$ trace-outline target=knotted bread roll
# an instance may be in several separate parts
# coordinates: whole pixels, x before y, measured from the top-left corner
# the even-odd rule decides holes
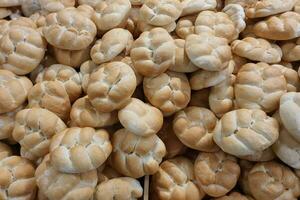
[[[118,172],[127,176],[135,178],[139,178],[146,175],[151,175],[156,173],[162,160],[166,153],[166,149],[164,143],[155,135],[151,135],[147,137],[138,136],[132,133],[125,129],[121,129],[113,134],[112,140],[113,150],[110,159],[112,165]]]
[[[52,138],[50,148],[50,155],[51,163],[55,169],[61,172],[68,173],[83,173],[97,168],[103,164],[109,156],[112,150],[112,146],[110,142],[108,132],[103,129],[96,130],[90,127],[83,128],[73,127],[65,130],[57,134]]]

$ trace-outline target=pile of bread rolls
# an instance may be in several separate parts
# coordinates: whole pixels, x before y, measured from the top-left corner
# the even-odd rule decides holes
[[[138,200],[206,200],[296,200],[300,198],[300,78],[300,0],[0,0],[0,200]],[[144,177],[150,177],[150,188],[144,188]]]

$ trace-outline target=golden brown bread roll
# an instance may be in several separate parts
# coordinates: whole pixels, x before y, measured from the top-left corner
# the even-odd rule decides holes
[[[179,38],[180,37],[182,39],[186,39],[187,36],[195,33],[195,28],[194,24],[197,17],[196,13],[195,15],[192,15],[179,18],[179,20],[177,22],[175,31]]]
[[[185,40],[181,39],[175,39],[174,42],[176,46],[175,52],[176,50],[174,65],[170,66],[168,70],[176,72],[180,72],[187,73],[197,71],[199,68],[194,65],[190,60],[187,55],[184,48],[185,44]]]
[[[283,74],[279,68],[270,66],[266,63],[261,62],[256,64],[252,63],[249,63],[243,66],[238,72],[234,89],[236,101],[236,105],[240,108],[255,109],[261,109],[267,112],[271,112],[278,108],[280,98],[287,90],[287,83],[285,78]]]
[[[209,106],[212,111],[216,114],[216,116],[220,117],[224,114],[230,111],[234,108],[234,85],[236,78],[233,74],[231,76],[220,83],[219,84],[212,87],[209,94]]]
[[[88,97],[92,105],[98,110],[102,112],[110,112],[114,110],[120,109],[126,105],[134,91],[136,87],[136,78],[134,72],[131,67],[126,64],[122,62],[111,62],[104,64],[98,69],[90,75],[87,91]]]
[[[53,48],[55,57],[58,63],[65,65],[71,66],[72,67],[77,68],[84,62],[90,59],[90,53],[91,45],[86,48],[81,50],[69,50],[61,49],[54,47]]]
[[[249,187],[252,194],[255,199],[263,200],[265,199],[272,200],[287,199],[292,200],[296,200],[300,195],[300,182],[297,176],[287,167],[274,161],[270,161],[272,162],[267,162],[257,163],[250,171],[248,175]]]
[[[92,17],[94,23],[96,24],[98,31],[102,33],[114,28],[122,27],[126,24],[129,13],[131,6],[130,1],[128,0],[107,0],[105,1],[100,1],[94,6],[95,12],[93,16]]]
[[[19,156],[10,156],[5,158],[0,161],[0,175],[1,179],[0,184],[1,189],[0,194],[0,199],[7,200],[14,199],[27,200],[31,200],[35,199],[36,187],[35,176],[34,178],[35,169],[33,165],[26,159]]]
[[[156,26],[163,26],[171,23],[177,20],[181,14],[183,7],[180,1],[178,0],[145,0],[141,8],[140,9],[140,18],[147,23]]]
[[[291,66],[289,69],[288,64],[291,64],[289,63],[284,63],[282,62],[278,64],[273,64],[272,66],[273,68],[277,68],[281,71],[285,78],[287,83],[287,92],[296,92],[300,87],[300,80],[297,71],[295,71]]]
[[[50,150],[50,157],[51,163],[55,169],[61,172],[68,173],[83,173],[97,168],[103,164],[109,156],[112,150],[112,146],[109,139],[109,135],[107,131],[103,129],[96,130],[90,127],[83,128],[73,127],[64,130],[54,136],[51,141]]]
[[[20,111],[16,114],[15,121],[15,125],[12,134],[14,140],[18,142],[21,146],[21,156],[22,156],[30,160],[36,161],[40,158],[44,157],[45,155],[49,153],[49,149],[51,138],[56,134],[66,129],[67,127],[63,121],[59,117],[53,113],[45,109],[39,108],[34,108],[30,109],[25,109]]]
[[[190,15],[195,14],[197,14],[202,11],[207,10],[214,10],[217,6],[217,1],[215,0],[205,0],[201,1],[195,0],[180,0],[183,7],[183,9],[181,15],[182,16]]]
[[[6,33],[2,36],[0,41],[2,45],[0,47],[0,68],[3,69],[9,70],[13,72],[18,75],[22,75],[27,74],[34,70],[39,64],[43,58],[45,53],[46,47],[46,43],[45,41],[38,31],[32,28],[23,26],[11,26]]]
[[[47,199],[52,200],[77,199],[83,200],[92,198],[97,182],[97,174],[96,170],[92,170],[88,172],[79,174],[70,174],[58,172],[55,168],[51,165],[49,155],[47,155],[42,162],[37,168],[35,174],[36,182],[39,189],[43,195],[47,197]]]
[[[160,109],[164,116],[169,116],[182,109],[186,107],[190,100],[191,89],[190,88],[189,82],[185,74],[176,72],[167,71],[155,77],[145,77],[143,81],[143,89],[145,95],[151,104]]]
[[[142,136],[147,136],[155,134],[159,131],[163,124],[163,116],[160,110],[155,107],[152,106],[147,104],[140,100],[135,98],[131,98],[131,99],[127,105],[122,109],[118,112],[118,117],[122,125],[131,132],[137,135]]]
[[[155,76],[160,74],[167,70],[171,66],[174,64],[175,58],[175,46],[173,38],[169,34],[165,29],[161,28],[155,28],[151,30],[143,32],[134,42],[130,54],[131,58],[134,66],[138,72],[144,76]]]
[[[76,125],[80,127],[88,127],[99,128],[112,125],[118,122],[118,120],[117,111],[108,112],[106,113],[97,111],[92,105],[89,100],[87,96],[86,96],[76,100],[73,104],[71,109],[70,116],[71,121]]]
[[[181,142],[190,148],[195,149],[200,151],[211,152],[215,152],[220,148],[213,142],[213,131],[217,123],[217,119],[213,113],[209,110],[205,108],[197,107],[188,107],[183,110],[178,112],[175,116],[173,122],[173,128],[174,132],[177,136]]]
[[[28,93],[32,86],[32,83],[27,77],[23,76],[18,76],[11,72],[7,70],[0,70],[0,114],[1,114],[13,111],[23,104],[26,100]]]
[[[66,8],[56,13],[49,14],[46,18],[46,26],[42,28],[44,36],[48,42],[55,47],[62,49],[71,50],[81,50],[87,48],[93,41],[96,34],[96,27],[94,23],[87,17],[81,14],[76,8],[72,7],[70,8]]]
[[[129,54],[133,41],[133,37],[131,33],[128,30],[120,28],[116,28],[107,32],[103,35],[101,39],[97,40],[93,47],[92,48],[90,53],[92,59],[95,64],[101,64],[105,62],[111,61],[114,58],[120,54],[127,55]]]
[[[283,54],[283,60],[290,62],[297,61],[299,61],[300,59],[300,39],[295,40],[289,41],[283,43],[281,46],[281,47]]]
[[[121,177],[119,178],[114,178],[104,182],[100,183],[97,187],[95,192],[95,196],[96,200],[136,200],[143,196],[143,189],[139,182],[135,179],[128,177]]]
[[[256,3],[251,4],[247,7],[246,7],[245,11],[248,18],[256,18],[265,17],[281,13],[292,10],[292,9],[294,6],[296,1],[294,0],[263,0],[259,1],[254,2]]]
[[[164,161],[160,166],[158,171],[153,175],[151,182],[154,191],[157,195],[160,200],[201,200],[205,195],[203,191],[197,187],[197,186],[194,182],[195,180],[193,163],[188,159],[184,157],[175,157],[175,158]]]
[[[220,151],[213,153],[205,153],[203,152],[199,153],[194,165],[194,171],[197,182],[204,192],[209,195],[215,197],[220,197],[224,195],[234,188],[238,180],[240,173],[240,168],[237,162],[237,159],[227,154],[222,151]]]
[[[279,127],[278,122],[274,118],[267,116],[265,112],[261,110],[240,109],[234,110],[227,113],[219,120],[214,130],[213,138],[217,145],[224,151],[230,154],[237,156],[244,156],[253,155],[266,149],[272,145],[278,138],[279,132]]]
[[[64,86],[61,82],[55,81],[44,81],[34,85],[30,90],[28,94],[28,107],[31,108],[44,108],[54,113],[62,119],[62,120],[67,121],[71,107],[69,97],[66,91]]]
[[[277,63],[281,61],[282,54],[282,50],[279,46],[264,39],[251,37],[246,37],[241,40],[237,40],[233,41],[231,45],[233,53],[234,53],[239,56],[244,57],[251,60],[269,63]]]
[[[110,159],[112,166],[120,173],[130,177],[137,178],[141,177],[145,175],[150,175],[156,173],[159,167],[159,165],[166,153],[166,149],[164,144],[157,135],[151,135],[147,137],[138,136],[132,133],[125,129],[121,129],[113,134],[112,140],[113,150]]]
[[[224,70],[227,66],[232,57],[231,50],[230,46],[227,44],[227,40],[223,38],[215,36],[209,33],[204,32],[199,35],[193,34],[187,36],[185,46],[185,50],[192,63],[198,67],[205,70],[212,71],[219,71]]]
[[[210,87],[214,86],[220,83],[226,79],[230,77],[234,69],[235,64],[232,59],[230,62],[229,60],[228,66],[224,69],[220,71],[209,71],[203,70],[201,69],[197,71],[192,73],[190,77],[190,85],[192,90],[199,90]]]
[[[263,38],[274,40],[286,40],[296,38],[300,36],[300,31],[299,33],[300,25],[300,14],[295,12],[286,12],[279,15],[270,17],[265,19],[258,22],[254,25],[253,30],[255,34],[256,35]]]
[[[69,66],[65,65],[58,64],[54,64],[45,69],[39,73],[36,79],[36,83],[39,83],[43,81],[58,81],[62,83],[63,83],[65,89],[70,99],[70,102],[74,102],[75,100],[79,98],[82,92],[81,83],[81,79],[80,75],[76,72],[76,70]]]

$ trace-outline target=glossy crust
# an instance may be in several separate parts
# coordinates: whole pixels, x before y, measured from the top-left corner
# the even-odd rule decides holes
[[[42,28],[44,36],[48,42],[55,47],[62,49],[71,50],[81,50],[87,48],[93,41],[96,34],[96,27],[94,23],[87,17],[81,14],[77,9],[72,7],[73,8],[67,8],[60,11],[56,13],[49,14],[46,18],[46,26]]]
[[[126,129],[135,134],[141,136],[147,136],[155,134],[159,131],[163,124],[163,116],[160,110],[152,106],[147,104],[140,100],[135,98],[131,98],[131,99],[127,105],[122,109],[118,112],[118,116],[121,123]]]
[[[97,186],[95,194],[96,200],[105,200],[124,199],[136,200],[143,196],[143,189],[139,182],[135,179],[128,177],[122,177],[120,178],[114,178],[107,181],[101,183]]]
[[[37,168],[35,173],[36,181],[40,191],[50,200],[62,200],[71,199],[84,200],[92,198],[97,182],[97,174],[96,170],[92,170],[88,172],[79,174],[68,174],[59,172],[51,165],[49,155],[47,155],[42,162]]]
[[[239,108],[256,109],[261,109],[267,112],[273,111],[278,108],[280,98],[283,94],[287,92],[287,83],[285,78],[283,74],[279,68],[273,67],[265,63],[261,62],[255,64],[253,63],[249,63],[243,66],[238,72],[234,88],[235,91],[236,103]]]
[[[27,77],[23,76],[18,76],[11,72],[7,70],[0,70],[0,113],[2,114],[8,112],[10,112],[16,109],[23,104],[26,100],[28,93],[32,86],[32,83]]]
[[[257,163],[250,171],[248,177],[250,190],[255,199],[262,199],[275,200],[283,199],[296,200],[300,195],[300,184],[299,180],[295,174],[287,167],[274,161],[270,162]]]
[[[146,175],[151,175],[157,172],[159,165],[166,153],[166,149],[164,143],[160,140],[158,136],[154,135],[149,136],[145,137],[138,136],[130,132],[125,129],[121,129],[113,134],[112,140],[113,150],[110,159],[112,165],[118,172],[127,176],[135,178],[139,178]]]
[[[158,172],[153,175],[151,183],[155,193],[156,193],[160,200],[201,200],[205,195],[203,191],[197,187],[197,186],[194,182],[195,179],[193,163],[188,159],[184,157],[177,157],[164,161],[160,166]]]
[[[133,64],[137,71],[144,76],[156,76],[166,71],[169,67],[173,65],[175,61],[175,45],[173,39],[165,29],[159,28],[155,28],[151,30],[143,32],[140,37],[135,40],[132,47],[130,54]]]
[[[214,153],[199,153],[194,166],[194,171],[197,182],[206,194],[215,197],[220,197],[224,195],[234,188],[236,184],[240,174],[240,168],[238,164],[236,159],[232,156],[225,154],[222,150]]]
[[[218,146],[214,143],[213,139],[213,135],[212,133],[217,123],[217,119],[213,113],[209,110],[205,108],[197,107],[188,107],[183,110],[177,113],[174,118],[173,123],[173,129],[179,140],[184,144],[190,148],[195,149],[201,151],[210,152],[214,152],[218,150]]]
[[[1,181],[0,185],[2,189],[1,188],[0,194],[0,198],[4,200],[16,199],[25,200],[34,200],[37,187],[36,189],[36,184],[34,175],[35,169],[33,165],[26,159],[19,156],[10,156],[5,158],[0,161],[0,171]]]
[[[104,64],[96,71],[91,74],[88,85],[87,91],[88,97],[91,103],[98,111],[105,112],[110,112],[114,110],[120,109],[126,105],[133,93],[136,87],[136,78],[134,72],[131,67],[126,64],[122,62],[112,62]]]
[[[21,146],[21,155],[27,159],[35,161],[49,153],[49,149],[51,138],[55,135],[67,128],[65,124],[58,116],[51,112],[45,109],[39,108],[33,108],[31,109],[26,109],[19,111],[16,115],[15,120],[15,124],[12,135],[15,141],[17,141]]]
[[[177,22],[175,31],[178,37],[180,37],[182,39],[186,39],[187,36],[195,33],[195,28],[194,24],[197,17],[197,15],[190,15],[192,16],[187,16],[179,18],[179,20]]]
[[[28,104],[29,108],[44,108],[54,113],[62,119],[62,120],[67,121],[71,107],[69,97],[66,91],[64,86],[61,82],[55,81],[43,81],[43,82],[35,84],[30,90],[28,94]]]
[[[90,127],[83,128],[73,127],[74,128],[69,128],[55,135],[51,141],[50,150],[50,157],[51,163],[55,169],[61,172],[68,173],[83,173],[97,168],[103,164],[106,160],[110,154],[112,150],[112,146],[109,139],[109,135],[107,131],[103,129],[96,130]]]
[[[266,149],[272,145],[278,138],[279,134],[279,129],[278,122],[273,118],[266,115],[266,113],[261,110],[238,109],[238,110],[231,111],[225,114],[218,122],[214,131],[213,138],[217,145],[224,151],[230,154],[237,156],[242,156],[253,155]]]

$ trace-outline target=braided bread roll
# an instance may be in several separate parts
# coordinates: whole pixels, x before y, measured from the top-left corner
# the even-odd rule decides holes
[[[46,48],[46,43],[40,33],[35,29],[29,27],[21,26],[11,26],[5,34],[1,37],[0,42],[2,44],[0,47],[0,68],[12,71],[13,72],[18,75],[24,75],[29,73],[35,69],[39,64],[43,58],[45,54]]]
[[[12,155],[12,152],[11,147],[6,144],[2,142],[0,142],[0,160],[1,160]]]
[[[131,67],[126,64],[122,62],[112,62],[108,63],[105,63],[98,69],[90,75],[87,91],[88,97],[91,103],[98,111],[105,112],[111,112],[118,109],[122,108],[127,103],[134,92],[136,85],[136,78],[134,72]]]
[[[279,133],[279,126],[277,120],[271,117],[267,116],[267,114],[261,110],[238,109],[238,110],[231,111],[223,115],[221,119],[218,122],[214,130],[213,138],[216,143],[223,151],[236,156],[243,156],[254,155],[258,152],[261,152],[269,147],[278,139]]]
[[[92,170],[88,172],[79,174],[70,174],[62,173],[58,171],[54,168],[50,162],[49,154],[47,155],[42,162],[37,168],[35,174],[37,186],[38,186],[41,193],[49,200],[62,200],[71,199],[84,200],[91,199],[93,196],[94,190],[96,186],[97,182],[97,170]]]
[[[140,100],[135,98],[131,98],[131,99],[127,105],[117,113],[121,124],[129,131],[137,135],[142,136],[147,136],[155,134],[160,130],[163,124],[163,116],[160,110],[155,107],[152,106],[147,104]]]
[[[72,108],[70,114],[71,121],[76,125],[80,127],[88,127],[99,128],[112,125],[118,122],[118,120],[117,111],[107,112],[100,112],[93,107],[90,101],[87,96],[86,96],[76,100],[72,106]]]
[[[81,50],[87,48],[93,41],[97,31],[95,25],[89,18],[84,15],[74,7],[69,7],[71,8],[66,8],[56,13],[49,14],[46,18],[46,24],[43,28],[43,32],[44,36],[48,42],[55,47],[62,49],[71,50]]]
[[[57,81],[44,81],[34,85],[31,89],[28,94],[28,102],[29,108],[44,108],[54,113],[58,116],[63,120],[65,121],[69,118],[69,114],[71,106],[71,105],[68,94],[67,93],[64,86],[61,82]]]
[[[136,200],[143,196],[143,189],[139,182],[135,179],[128,177],[121,177],[119,178],[114,178],[107,181],[101,183],[97,186],[95,194],[96,200],[113,200],[117,199],[132,200]]]
[[[113,151],[111,155],[111,163],[114,168],[120,173],[130,177],[137,178],[141,177],[145,175],[150,175],[155,173],[159,169],[159,164],[162,160],[166,153],[166,149],[164,143],[160,140],[158,136],[153,135],[146,137],[138,136],[132,133],[125,129],[121,129],[114,133],[112,140],[113,147]]]
[[[70,99],[70,102],[74,102],[75,100],[79,98],[82,92],[81,83],[81,79],[80,75],[76,72],[76,70],[69,66],[58,64],[54,64],[49,67],[45,69],[41,72],[38,75],[36,79],[36,83],[39,83],[43,81],[57,81],[62,82],[64,86],[66,91],[67,92]]]
[[[16,114],[15,121],[15,126],[12,135],[14,139],[21,145],[21,155],[26,158],[35,161],[49,153],[50,139],[55,135],[67,128],[65,124],[58,116],[51,112],[45,109],[39,108],[33,108],[31,109],[25,109],[20,111]]]
[[[53,137],[51,141],[50,152],[50,156],[51,162],[54,168],[61,172],[70,173],[83,173],[97,168],[103,164],[109,156],[112,150],[112,146],[110,142],[108,132],[103,129],[97,130],[90,127],[83,128],[73,127],[65,130],[57,134]]]
[[[215,197],[220,197],[224,195],[230,191],[234,188],[238,180],[240,173],[240,168],[235,157],[231,156],[227,154],[222,151],[220,151],[213,153],[208,153],[200,152],[195,162],[194,169],[195,175],[197,182],[206,194]]]
[[[0,70],[0,114],[13,111],[23,104],[26,100],[29,91],[32,86],[33,86],[31,81],[26,77],[22,76],[18,76],[11,72],[6,70]]]
[[[0,186],[1,187],[0,194],[0,199],[5,200],[17,199],[20,200],[35,200],[36,187],[35,176],[34,178],[35,169],[33,165],[26,159],[19,156],[10,156],[5,158],[0,161],[0,175],[1,179]]]
[[[205,195],[203,191],[199,188],[197,186],[194,182],[195,180],[193,163],[188,159],[184,157],[177,157],[164,161],[160,166],[158,171],[153,175],[151,184],[155,192],[160,200],[201,200]]]

